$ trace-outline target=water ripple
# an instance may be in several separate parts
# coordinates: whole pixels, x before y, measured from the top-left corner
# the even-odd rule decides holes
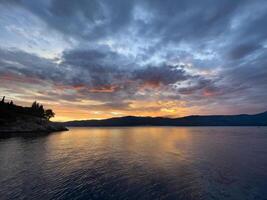
[[[67,133],[53,134],[46,137],[30,138],[15,138],[0,140],[0,200],[31,199],[82,199],[111,200],[160,199],[164,200],[175,199],[197,200],[224,199],[236,200],[255,199],[260,200],[267,199],[267,128],[237,127],[218,127],[176,128],[166,127],[162,128],[141,127],[137,128],[73,128]]]

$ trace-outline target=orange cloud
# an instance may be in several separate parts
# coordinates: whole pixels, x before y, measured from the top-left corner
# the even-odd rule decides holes
[[[26,77],[26,76],[13,73],[9,72],[6,72],[0,75],[0,81],[3,82],[14,82],[23,83],[36,84],[40,84],[42,81],[36,77]]]
[[[97,87],[89,89],[89,92],[94,93],[111,93],[117,90],[119,87],[118,85],[107,85],[105,86]]]
[[[60,90],[80,90],[86,88],[86,85],[82,84],[72,85],[55,84],[55,89]]]
[[[206,97],[212,97],[218,95],[219,92],[214,89],[205,88],[203,91],[203,95]]]
[[[160,82],[156,81],[149,81],[142,83],[139,88],[140,91],[143,91],[147,89],[155,89],[160,88]]]

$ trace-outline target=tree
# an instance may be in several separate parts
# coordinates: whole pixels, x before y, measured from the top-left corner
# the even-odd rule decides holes
[[[40,117],[45,117],[45,111],[42,104],[40,104],[35,101],[32,103],[31,109],[32,111],[33,116],[34,115]]]
[[[28,115],[44,119],[49,120],[56,115],[55,114],[51,109],[49,109],[45,110],[45,109],[42,104],[38,103],[35,100],[32,104],[31,107],[24,107],[16,105],[12,100],[7,102],[5,102],[5,96],[0,99],[0,117],[6,117],[6,113],[7,114],[11,116],[15,116],[13,118],[15,119],[17,115],[23,114],[24,115]]]
[[[35,100],[32,104],[31,108],[33,109],[31,110],[37,110],[39,106],[39,102],[38,104]]]
[[[46,109],[44,115],[46,119],[51,120],[49,119],[55,116],[55,113],[50,109],[47,110]]]
[[[1,103],[4,103],[5,101],[5,97],[4,95],[1,101]]]

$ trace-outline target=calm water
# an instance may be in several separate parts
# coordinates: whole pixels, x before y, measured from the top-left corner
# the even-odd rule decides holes
[[[109,199],[132,199],[136,200],[147,199],[177,199],[190,200],[229,199],[236,200],[267,199],[267,127],[197,127],[193,128],[181,127],[177,128],[171,127],[164,128],[144,127],[136,128],[71,128],[69,132],[57,133],[42,137],[28,138],[13,138],[0,140],[0,199],[98,199],[102,200]]]

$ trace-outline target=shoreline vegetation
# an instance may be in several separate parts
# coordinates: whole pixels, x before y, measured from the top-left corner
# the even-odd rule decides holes
[[[47,134],[52,132],[63,131],[69,130],[61,123],[55,122],[51,122],[50,119],[56,115],[51,109],[44,109],[43,105],[36,102],[37,101],[33,102],[31,107],[25,107],[19,106],[14,104],[13,101],[5,102],[5,98],[4,96],[0,102],[0,137],[19,136],[29,136],[27,135],[35,136]]]

